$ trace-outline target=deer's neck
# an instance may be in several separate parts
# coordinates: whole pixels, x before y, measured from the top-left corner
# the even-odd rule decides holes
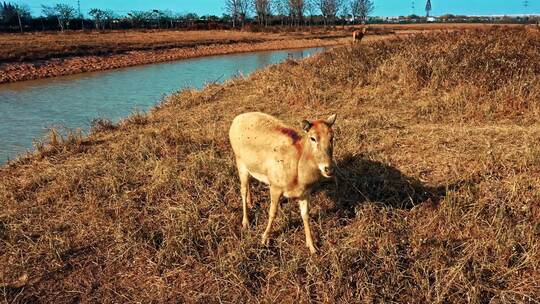
[[[299,183],[306,185],[310,185],[316,182],[320,177],[320,171],[312,153],[311,148],[309,144],[309,140],[307,136],[304,136],[301,142],[302,150],[300,157],[298,161],[298,179]]]

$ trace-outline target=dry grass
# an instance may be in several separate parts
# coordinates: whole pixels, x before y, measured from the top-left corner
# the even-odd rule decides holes
[[[520,29],[432,34],[359,46],[338,48],[305,61],[290,61],[259,72],[246,79],[235,79],[222,86],[212,85],[201,91],[182,91],[146,115],[138,113],[117,125],[98,121],[90,138],[52,136],[51,143],[29,157],[0,168],[0,290],[7,302],[162,302],[215,303],[219,302],[428,303],[538,303],[540,296],[540,68],[540,35]],[[304,246],[304,233],[296,203],[283,201],[270,247],[258,244],[266,219],[268,200],[266,186],[255,184],[252,231],[241,231],[241,206],[238,182],[226,134],[229,123],[237,113],[256,110],[272,113],[294,124],[303,118],[338,113],[336,159],[339,165],[338,184],[324,183],[314,198],[311,219],[321,254],[312,257]]]

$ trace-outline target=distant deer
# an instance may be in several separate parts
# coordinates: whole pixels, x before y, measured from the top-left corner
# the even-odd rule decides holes
[[[360,30],[355,30],[353,33],[352,40],[353,44],[358,43],[360,43],[365,35],[367,31],[367,27],[364,27]]]
[[[262,236],[262,243],[267,245],[273,221],[276,215],[279,200],[281,196],[298,199],[305,232],[306,245],[312,253],[316,253],[316,249],[313,243],[309,221],[309,199],[315,183],[323,177],[330,178],[334,175],[333,152],[333,135],[332,126],[336,119],[336,115],[332,115],[327,120],[302,121],[303,135],[287,126],[278,119],[264,113],[255,112],[241,114],[234,118],[229,133],[231,145],[234,152],[241,185],[241,194],[243,206],[243,216],[242,225],[244,229],[249,228],[247,207],[251,205],[251,196],[249,188],[249,182],[250,176],[268,185],[270,189],[270,203],[268,224]]]

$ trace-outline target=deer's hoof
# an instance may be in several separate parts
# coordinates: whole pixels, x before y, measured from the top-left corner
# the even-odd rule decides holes
[[[307,246],[309,249],[311,254],[316,254],[318,250],[317,249],[315,246],[311,245],[307,245]]]
[[[267,246],[269,245],[269,239],[267,235],[265,233],[262,237],[261,244]]]

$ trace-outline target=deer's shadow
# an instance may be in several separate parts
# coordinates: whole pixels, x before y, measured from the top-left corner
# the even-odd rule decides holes
[[[427,202],[437,204],[446,194],[447,190],[457,185],[428,186],[418,179],[406,175],[394,167],[377,161],[369,160],[362,157],[349,155],[338,162],[337,167],[336,184],[329,183],[321,189],[336,203],[330,212],[339,213],[341,217],[354,217],[356,207],[365,202],[376,202],[387,207],[407,210]]]

